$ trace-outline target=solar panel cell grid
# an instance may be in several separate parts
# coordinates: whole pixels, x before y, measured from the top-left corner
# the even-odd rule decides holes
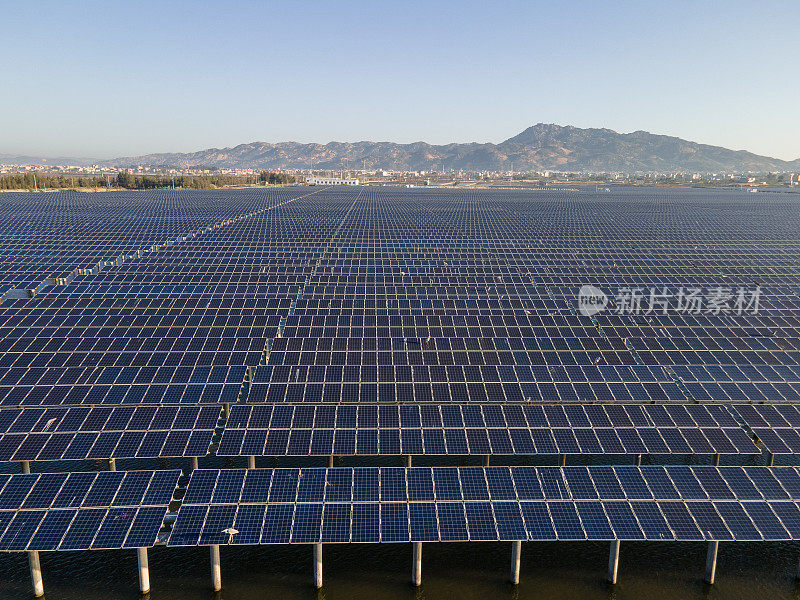
[[[20,474],[7,476],[0,497],[0,549],[7,551],[44,550],[110,549],[125,547],[145,547],[152,546],[161,527],[180,475],[179,471],[132,471],[126,472]]]
[[[249,539],[255,539],[254,530],[262,531],[262,543],[368,542],[557,539],[743,540],[795,539],[800,515],[794,503],[799,497],[784,490],[780,498],[768,499],[751,482],[771,481],[765,490],[779,481],[773,474],[799,473],[791,467],[591,467],[480,467],[293,469],[234,470],[230,480],[239,481],[239,474],[263,483],[257,487],[263,491],[271,480],[270,499],[262,493],[241,494],[238,511],[247,508]],[[215,495],[213,483],[225,472],[199,470],[193,475],[170,541],[171,545],[204,544],[202,530],[212,539],[217,526],[232,519],[234,504],[197,501]],[[201,511],[208,507],[222,507],[213,514]],[[228,543],[245,543],[235,534]],[[731,488],[725,482],[739,481]]]

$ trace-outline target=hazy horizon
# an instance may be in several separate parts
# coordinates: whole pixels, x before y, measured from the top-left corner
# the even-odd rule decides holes
[[[332,6],[318,1],[299,4],[243,2],[231,5],[144,2],[135,6],[89,2],[78,6],[53,2],[9,4],[3,8],[6,31],[0,45],[7,59],[0,68],[6,87],[0,99],[3,136],[0,153],[30,156],[107,158],[230,147],[255,141],[280,142],[379,141],[432,143],[500,142],[539,122],[610,129],[623,133],[641,130],[786,160],[800,159],[800,113],[794,104],[800,93],[800,48],[793,28],[800,19],[800,4],[774,1],[769,6],[742,0],[721,5],[682,3],[502,3],[489,11],[478,1],[451,5],[434,2],[391,5],[349,1]]]

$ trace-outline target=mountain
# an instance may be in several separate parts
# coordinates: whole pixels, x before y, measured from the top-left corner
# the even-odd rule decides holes
[[[331,142],[327,144],[276,143],[254,142],[230,148],[214,148],[191,153],[170,153],[120,158],[100,162],[111,167],[142,165],[182,168],[197,166],[224,168],[288,169],[296,168],[338,169],[363,167],[411,171],[453,169],[476,171],[488,170],[596,172],[697,172],[732,173],[800,170],[800,160],[788,161],[688,141],[678,138],[639,131],[623,134],[607,129],[589,129],[540,123],[500,143],[460,143],[433,145],[422,142],[403,144],[387,142]]]
[[[800,160],[787,161],[761,156],[745,151],[735,151],[720,147],[695,143],[675,137],[654,134],[644,131],[621,134],[609,129],[585,129],[547,124],[538,124],[503,142],[498,147],[516,164],[542,165],[546,169],[573,171],[620,171],[625,172],[648,171],[666,172],[675,171],[690,171],[724,173],[731,172],[795,170],[800,166]]]
[[[87,158],[65,157],[48,157],[8,154],[4,154],[0,153],[0,164],[7,165],[48,165],[52,166],[59,165],[82,166],[87,166],[98,163],[98,159]]]

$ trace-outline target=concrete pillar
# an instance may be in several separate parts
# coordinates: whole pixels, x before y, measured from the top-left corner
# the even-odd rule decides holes
[[[720,460],[720,455],[718,454],[714,454],[712,458],[712,462],[713,466],[719,466]]]
[[[44,591],[39,555],[38,551],[28,551],[31,578],[35,597],[40,597],[44,596]]]
[[[411,455],[407,455],[403,457],[403,463],[404,467],[411,467],[412,465],[412,459]]]
[[[510,578],[510,582],[515,585],[519,583],[520,571],[521,547],[521,541],[514,541],[512,544],[511,573]]]
[[[608,567],[608,574],[607,579],[609,583],[616,584],[617,580],[619,556],[620,540],[615,540],[611,542]]]
[[[210,558],[212,582],[212,589],[215,593],[221,590],[221,573],[220,550],[219,545],[210,545]]]
[[[116,463],[114,458],[109,458],[108,461],[109,471],[116,471]]]
[[[768,452],[767,455],[767,466],[773,466],[774,462],[774,456],[773,454]]]
[[[718,541],[709,542],[707,553],[706,566],[705,581],[709,584],[713,584],[715,581],[716,567],[718,548]]]
[[[255,464],[255,456],[248,456],[248,468],[250,469],[254,469],[256,465]]]
[[[230,411],[230,404],[228,403],[224,403],[223,407],[224,413],[225,418],[229,417]]]
[[[145,594],[150,591],[149,568],[147,548],[137,548],[138,567],[139,579],[139,587],[141,594]]]
[[[641,466],[642,456],[641,454],[636,454],[635,457],[635,463],[634,461],[635,466]]]
[[[560,455],[559,456],[559,465],[563,467],[564,466],[566,465],[566,455],[564,454]]]
[[[488,467],[490,463],[490,455],[484,455],[483,457],[483,461],[482,463],[484,467]]]
[[[31,470],[30,461],[21,461],[21,472],[24,474],[30,474]]]
[[[190,457],[190,467],[192,471],[195,470],[199,469],[198,461],[198,457],[194,456],[196,457]]]
[[[334,455],[333,457],[332,455],[328,457],[328,460],[327,464],[328,468],[333,468],[334,466]]]
[[[412,542],[413,552],[412,579],[413,586],[421,586],[422,564],[422,542]]]
[[[315,586],[317,589],[321,588],[323,584],[322,569],[322,543],[314,544],[314,572]]]

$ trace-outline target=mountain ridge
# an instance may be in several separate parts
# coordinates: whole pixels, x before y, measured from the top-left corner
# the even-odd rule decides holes
[[[371,141],[314,143],[284,142],[249,142],[232,147],[207,149],[189,153],[163,153],[115,159],[102,163],[119,167],[142,165],[182,168],[197,166],[224,168],[285,169],[300,168],[332,169],[363,168],[410,171],[434,170],[513,171],[632,172],[704,172],[729,173],[800,170],[800,159],[787,161],[690,141],[640,130],[622,134],[606,128],[585,128],[539,123],[498,144],[475,142],[434,145],[420,141],[404,144]]]
[[[314,143],[284,142],[273,143],[256,141],[223,148],[212,148],[186,153],[159,153],[102,160],[80,159],[82,164],[96,164],[120,168],[142,165],[183,169],[195,166],[218,168],[287,169],[319,169],[334,170],[363,168],[408,171],[464,170],[469,171],[518,171],[621,172],[692,172],[733,173],[800,170],[800,158],[790,161],[758,155],[744,150],[734,150],[640,130],[624,134],[605,128],[580,128],[568,125],[538,123],[499,143],[479,142],[436,144],[419,141],[403,144],[385,141],[371,141]],[[41,159],[47,164],[66,164],[60,159]],[[9,157],[31,159],[35,158],[0,154],[0,162]]]

